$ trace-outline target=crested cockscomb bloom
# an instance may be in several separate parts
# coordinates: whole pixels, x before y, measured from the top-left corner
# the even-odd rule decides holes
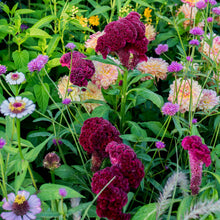
[[[203,9],[207,7],[207,4],[203,1],[205,0],[201,0],[196,3],[196,7],[199,9]]]
[[[83,124],[81,131],[80,138],[79,136],[79,141],[81,145],[84,149],[86,151],[90,154],[94,154],[94,160],[97,160],[99,165],[103,159],[103,158],[108,157],[108,153],[106,152],[105,151],[106,145],[112,141],[115,141],[119,143],[122,143],[122,139],[119,137],[120,133],[119,132],[109,121],[102,118],[95,117],[93,118],[87,119]],[[91,163],[95,165],[92,168],[92,170],[98,170],[99,166],[95,166],[96,162]]]
[[[25,76],[22,72],[18,72],[12,73],[12,72],[8,74],[7,74],[5,79],[7,83],[9,83],[10,85],[14,85],[18,84],[16,85],[23,83],[26,79],[25,80]]]
[[[194,5],[200,0],[180,0],[184,3],[187,3],[188,4],[192,7],[196,6]]]
[[[97,45],[97,41],[100,36],[104,35],[104,32],[101,32],[100,31],[96,32],[96,33],[89,36],[89,38],[85,43],[85,47],[87,48],[91,48],[95,50],[95,49]]]
[[[197,195],[199,192],[199,188],[201,184],[202,174],[202,168],[203,162],[207,167],[211,164],[211,160],[210,151],[206,145],[202,143],[202,139],[198,136],[186,136],[182,141],[182,147],[186,150],[188,150],[189,156],[190,165],[191,173],[191,182],[190,187],[192,191],[192,195]]]
[[[218,96],[217,95],[216,91],[213,90],[203,89],[202,93],[202,97],[199,102],[198,107],[201,110],[205,111],[209,110],[213,108],[217,105],[220,104],[220,97]]]
[[[12,117],[12,118],[16,117],[17,118],[21,118],[29,114],[31,114],[34,112],[35,108],[35,104],[30,100],[26,98],[23,98],[19,96],[15,97],[11,97],[7,99],[9,100],[4,100],[1,105],[0,107],[0,111],[3,115]]]
[[[168,72],[178,72],[182,70],[183,69],[183,65],[182,64],[175,61],[171,61],[173,62],[167,67]]]
[[[190,30],[190,34],[195,35],[199,35],[199,36],[204,34],[204,31],[199,27],[195,27]]]
[[[110,160],[113,166],[115,166],[119,168],[124,177],[128,179],[129,185],[132,188],[137,188],[139,185],[145,174],[144,171],[144,167],[141,161],[137,158],[136,154],[132,148],[124,144],[115,142],[114,140],[107,145],[106,150],[109,154]]]
[[[179,104],[180,108],[180,112],[183,113],[186,111],[194,111],[196,108],[199,101],[199,98],[202,98],[202,93],[201,95],[202,89],[203,88],[199,85],[197,81],[186,79],[185,79],[180,78],[173,82],[173,83],[170,87],[171,91],[170,89],[168,100],[168,101]]]
[[[194,39],[190,41],[189,44],[195,46],[199,46],[200,42],[196,39]]]
[[[8,211],[9,212],[2,212],[1,215],[2,219],[9,220],[25,220],[36,219],[36,214],[40,213],[41,211],[41,202],[39,198],[35,195],[30,195],[30,193],[26,191],[18,191],[17,195],[15,197],[15,193],[11,193],[7,195],[7,200],[5,197],[2,201],[3,203],[2,208]]]
[[[157,55],[161,55],[163,53],[168,51],[168,45],[166,44],[159,44],[155,50],[155,52]]]
[[[214,35],[214,37],[212,43],[209,43],[207,42],[203,39],[201,43],[201,48],[200,46],[199,51],[203,53],[207,56],[214,61],[216,61],[218,64],[220,61],[220,36]],[[207,35],[208,38],[210,38],[210,35]]]
[[[136,12],[133,11],[128,15],[124,18],[112,22],[107,25],[104,30],[104,35],[99,37],[97,42],[96,51],[101,53],[105,60],[107,56],[110,52],[115,52],[118,56],[122,64],[129,69],[133,69],[139,62],[143,61],[147,61],[147,58],[145,54],[147,50],[148,41],[149,42],[145,36],[145,28],[144,24],[140,20],[140,15]]]
[[[97,85],[100,90],[102,86],[104,89],[108,89],[110,85],[115,84],[116,81],[118,77],[118,71],[122,71],[118,69],[120,68],[114,65],[102,63],[97,61],[93,61],[93,63],[95,67],[95,72],[91,79],[92,82]],[[109,57],[111,59],[115,62],[119,64],[121,63],[117,60]]]
[[[150,57],[147,62],[145,61],[139,63],[136,68],[137,69],[143,74],[148,73],[150,74],[158,80],[161,79],[163,80],[167,78],[167,73],[168,63],[164,60],[161,58],[156,58]],[[153,78],[151,76],[148,76],[141,78],[142,82],[143,81]]]
[[[68,98],[69,98],[73,101],[80,101],[80,89],[77,87],[73,87],[73,85],[70,81],[68,76],[64,76],[59,79],[58,84],[59,97],[63,99]]]
[[[157,141],[155,145],[156,145],[156,148],[161,149],[165,148],[166,147],[164,143],[165,142],[159,141]]]
[[[57,168],[61,165],[60,163],[60,159],[58,155],[54,152],[50,152],[52,153],[48,153],[45,157],[43,161],[43,166],[48,169],[53,170],[56,168]]]
[[[87,87],[86,91],[82,91],[80,97],[81,101],[90,100],[90,99],[102,101],[104,102],[105,100],[102,94],[101,89],[98,88],[97,85],[94,84],[90,81],[87,86]],[[91,112],[97,107],[101,105],[102,104],[96,103],[92,103],[87,102],[83,103],[83,106],[90,112]]]
[[[148,40],[151,41],[155,40],[156,35],[156,31],[153,25],[149,24],[145,24],[145,35]]]
[[[7,70],[6,66],[0,64],[0,75],[5,74]]]
[[[37,58],[34,59],[28,63],[28,68],[30,72],[39,71],[41,71],[42,67],[43,69],[44,67],[48,61],[49,57],[46,55],[38,55]]]
[[[6,140],[2,138],[0,138],[0,149],[2,149],[6,144]]]
[[[216,7],[212,9],[212,12],[217,15],[220,15],[220,7]]]
[[[164,115],[168,115],[172,116],[176,114],[179,110],[179,106],[178,104],[174,104],[170,102],[166,102],[163,106],[162,108],[162,112]]]
[[[65,47],[68,49],[72,50],[77,46],[73,43],[68,43]]]

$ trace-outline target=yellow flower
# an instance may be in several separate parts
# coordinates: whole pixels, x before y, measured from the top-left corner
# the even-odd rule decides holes
[[[80,16],[80,18],[77,14],[76,19],[80,21],[78,22],[84,27],[86,27],[88,22],[88,19],[83,17],[84,16]]]
[[[98,15],[94,16],[91,16],[88,20],[90,25],[97,26],[99,25],[99,19]]]
[[[152,18],[151,11],[152,13],[152,9],[148,8],[145,8],[144,15],[146,17],[146,21],[150,24],[152,21],[151,16]]]

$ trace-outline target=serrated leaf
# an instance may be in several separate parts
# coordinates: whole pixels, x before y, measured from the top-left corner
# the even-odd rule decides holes
[[[16,68],[19,69],[23,68],[25,67],[26,69],[29,61],[29,54],[27,50],[22,50],[24,51],[16,51],[12,53],[12,57],[14,61]]]
[[[29,35],[30,37],[43,38],[43,39],[48,38],[52,38],[48,33],[40,29],[36,28],[29,28],[28,31],[29,31]]]
[[[31,27],[33,28],[37,28],[37,29],[42,27],[46,25],[46,24],[50,24],[49,23],[57,18],[55,15],[51,15],[44,17],[37,22]]]
[[[108,6],[98,6],[100,7],[96,7],[96,9],[91,12],[88,16],[89,17],[96,15],[101,14],[110,10],[112,9]]]

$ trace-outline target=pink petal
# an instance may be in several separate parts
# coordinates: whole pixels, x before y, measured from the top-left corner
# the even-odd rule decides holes
[[[3,209],[8,210],[12,210],[12,204],[8,203],[10,202],[5,202],[2,206]]]
[[[31,213],[27,213],[26,215],[31,219],[36,219],[36,216]]]
[[[17,220],[17,216],[12,212],[3,212],[2,214],[1,212],[1,217],[6,220]]]
[[[30,194],[29,192],[25,191],[18,191],[18,195],[22,195],[25,196],[26,201],[27,200]]]

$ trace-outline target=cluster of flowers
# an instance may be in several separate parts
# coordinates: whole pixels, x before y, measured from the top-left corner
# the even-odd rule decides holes
[[[207,168],[211,163],[211,160],[210,151],[206,145],[202,143],[202,139],[198,136],[186,136],[182,141],[182,145],[185,150],[188,150],[189,156],[190,165],[191,171],[191,182],[190,187],[192,191],[192,195],[197,195],[199,192],[200,187],[201,183],[202,175],[202,165],[205,164]]]
[[[101,193],[98,198],[97,203],[97,213],[99,217],[104,217],[115,220],[130,219],[130,214],[123,214],[121,210],[127,202],[127,194],[130,190],[130,188],[137,188],[144,176],[144,167],[132,148],[122,143],[122,139],[119,137],[120,133],[110,122],[102,118],[95,117],[86,120],[83,125],[79,139],[80,143],[87,152],[92,155],[92,170],[97,172],[93,176],[91,185],[92,187],[92,191],[97,194]],[[112,165],[113,166],[97,171],[100,168],[102,162],[105,157],[109,157]]]
[[[28,63],[28,68],[30,72],[38,71],[42,71],[41,70],[45,65],[48,61],[48,59],[49,59],[47,55],[38,55],[37,58],[34,59]]]

